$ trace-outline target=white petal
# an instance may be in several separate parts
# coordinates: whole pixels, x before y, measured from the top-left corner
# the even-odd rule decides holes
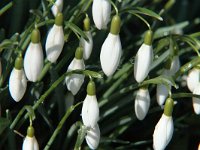
[[[27,85],[27,82],[24,71],[23,69],[19,70],[18,70],[14,68],[11,73],[10,75],[9,82],[9,91],[13,99],[17,102],[19,102],[21,100],[25,93]]]
[[[54,16],[56,17],[56,16],[58,12],[62,12],[63,6],[63,0],[56,0],[55,4],[52,6],[51,10]]]
[[[193,108],[195,113],[199,115],[200,113],[200,98],[193,97],[192,99],[193,101]],[[193,93],[194,94],[200,95],[200,83],[199,83],[194,90]]]
[[[92,36],[90,31],[89,31],[85,32],[85,33],[89,41],[88,42],[82,37],[80,40],[80,44],[83,48],[83,57],[86,61],[90,56],[92,51],[93,45],[93,41]]]
[[[134,69],[134,74],[135,80],[139,83],[143,81],[147,76],[150,70],[149,70],[153,60],[153,53],[152,46],[146,45],[147,44],[142,44],[137,53],[135,58]]]
[[[167,87],[163,84],[159,84],[158,83],[157,88],[156,94],[157,102],[161,107],[163,105],[165,101],[168,96],[168,91]],[[170,88],[171,88],[171,87],[169,84]]]
[[[154,150],[164,150],[166,146],[167,146],[170,141],[172,137],[174,128],[173,124],[173,120],[172,117],[169,117],[163,114],[156,126],[153,134],[153,144]]]
[[[96,149],[98,147],[100,139],[100,130],[98,124],[96,124],[94,128],[89,128],[91,129],[87,131],[87,135],[85,137],[87,143],[91,150],[92,149]]]
[[[95,95],[93,96],[87,95],[83,103],[82,110],[82,116],[83,124],[88,127],[93,127],[91,128],[95,127],[95,124],[96,126],[98,119],[99,121],[99,108],[96,96]]]
[[[194,68],[189,72],[187,79],[187,84],[188,88],[192,93],[193,91],[196,87],[198,84],[199,82],[200,84],[200,69]]]
[[[37,141],[35,137],[32,137],[26,136],[23,143],[22,150],[39,150],[39,146]]]
[[[106,29],[107,27],[107,25],[110,20],[111,10],[111,5],[108,0],[93,0],[92,10],[92,14],[94,22],[96,26],[99,30],[102,29]]]
[[[47,37],[46,42],[46,46],[45,44],[47,58],[49,61],[53,63],[56,62],[56,61],[61,53],[64,45],[64,35],[63,28],[62,26],[58,26],[54,24],[52,28],[50,30]]]
[[[102,46],[100,56],[101,66],[104,73],[108,76],[109,76],[113,75],[117,68],[119,64],[121,56],[122,50],[121,43],[119,35],[114,35],[110,33],[109,32],[108,36],[104,42]]]
[[[150,97],[148,89],[142,89],[142,88],[138,90],[136,95],[135,102],[135,110],[136,116],[139,120],[143,120],[145,117],[149,109],[150,103]]]
[[[83,83],[84,81],[84,77],[86,76],[79,74],[72,74],[74,75],[68,76],[66,77],[65,80],[66,85],[69,91],[71,91],[73,95],[76,95]],[[82,60],[77,60],[79,59],[74,58],[70,64],[68,68],[68,71],[79,69],[84,70],[85,68],[84,61]]]
[[[40,74],[42,70],[43,66],[43,51],[40,43],[34,44],[35,43],[30,43],[26,51],[24,59],[24,68],[26,76],[28,79],[28,80],[33,82],[37,81],[38,77]]]
[[[174,56],[171,63],[170,71],[170,75],[174,75],[180,68],[180,63],[179,56]]]

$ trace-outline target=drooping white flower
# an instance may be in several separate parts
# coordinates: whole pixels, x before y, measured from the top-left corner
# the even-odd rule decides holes
[[[98,124],[97,124],[93,127],[95,128],[90,128],[87,132],[86,136],[85,137],[87,143],[91,150],[92,149],[97,149],[98,145],[99,145],[100,137],[100,130]]]
[[[150,103],[150,97],[149,92],[147,88],[140,88],[137,92],[135,100],[135,110],[136,116],[139,120],[143,120],[145,117],[149,109]]]
[[[58,13],[55,20],[55,24],[53,26],[50,30],[47,37],[45,46],[47,58],[51,63],[55,63],[58,58],[60,55],[62,51],[64,44],[64,33],[62,23],[63,25],[63,17],[62,13]]]
[[[193,92],[194,90],[200,82],[200,69],[198,68],[194,68],[188,73],[187,82],[187,86],[190,91]]]
[[[137,53],[135,58],[134,67],[134,74],[135,80],[139,83],[143,81],[147,76],[150,70],[150,67],[152,63],[153,59],[153,51],[151,43],[152,43],[152,33],[153,35],[152,30],[151,32],[150,30],[146,32],[145,37],[144,43],[142,44]]]
[[[162,84],[158,84],[156,90],[156,96],[157,102],[161,107],[165,102],[166,98],[168,97],[168,93],[169,93],[167,88],[166,85]],[[169,85],[170,90],[171,89],[171,85]]]
[[[96,26],[99,30],[104,29],[108,28],[107,27],[108,22],[110,21],[111,9],[111,5],[108,0],[93,0],[92,10],[92,14],[94,22]]]
[[[87,89],[87,95],[83,103],[82,110],[82,114],[81,112],[82,116],[83,124],[88,127],[94,128],[97,123],[97,122],[99,119],[99,108],[96,96],[95,89],[95,83],[92,81],[91,80],[88,84]]]
[[[81,74],[73,74],[71,75],[66,77],[65,79],[66,85],[69,91],[71,91],[73,95],[76,95],[82,85],[84,81],[84,78],[85,76]],[[75,57],[70,64],[67,71],[69,72],[70,71],[78,69],[83,70],[85,69],[85,67],[83,59],[82,60],[83,54],[83,49],[80,47],[78,47],[76,51]]]
[[[100,59],[102,69],[104,73],[108,76],[109,76],[113,75],[117,68],[119,64],[122,52],[121,42],[120,39],[119,35],[120,25],[120,20],[119,16],[115,15],[112,20],[110,32],[108,35],[101,48]]]
[[[56,17],[56,15],[60,12],[62,12],[63,6],[63,0],[56,0],[54,4],[51,9],[52,12],[55,17]]]
[[[37,141],[34,135],[34,130],[32,126],[29,126],[27,131],[27,135],[24,140],[23,142],[22,149],[23,150],[39,150],[39,146]]]
[[[172,137],[174,129],[172,115],[173,107],[174,103],[172,99],[170,98],[169,97],[166,101],[163,115],[162,116],[155,127],[155,129],[153,135],[153,144],[154,150],[164,150],[170,141]]]
[[[32,32],[31,39],[31,41],[26,51],[24,59],[24,68],[26,76],[29,81],[36,82],[42,70],[43,66],[43,52],[42,47],[40,41],[40,34],[38,29],[34,29]]]
[[[27,80],[25,76],[25,74],[23,68],[23,60],[21,55],[16,59],[15,64],[15,66],[12,71],[9,78],[9,90],[10,94],[15,101],[18,102],[21,100],[25,93],[27,85]]]
[[[192,99],[194,112],[198,115],[200,114],[200,98],[194,97]],[[200,95],[200,83],[198,83],[198,84],[195,88],[193,92],[193,94]]]
[[[90,56],[92,51],[93,45],[93,40],[92,35],[90,29],[90,20],[88,16],[87,15],[83,22],[84,32],[88,39],[88,41],[87,41],[82,37],[81,36],[80,42],[80,46],[83,47],[83,57],[85,60],[89,59]]]
[[[164,74],[168,76],[173,76],[180,68],[180,63],[179,56],[175,55],[172,59],[170,63],[170,65],[169,69],[165,69],[165,73]]]

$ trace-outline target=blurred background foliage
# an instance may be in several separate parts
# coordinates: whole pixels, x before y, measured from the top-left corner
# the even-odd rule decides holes
[[[10,150],[21,149],[23,138],[8,128],[24,105],[34,105],[39,98],[67,69],[69,64],[73,58],[75,50],[79,43],[78,39],[66,23],[75,15],[71,21],[82,29],[82,21],[84,17],[83,11],[87,12],[92,21],[91,10],[92,0],[65,0],[63,12],[65,23],[65,37],[66,42],[63,51],[56,64],[49,64],[46,60],[47,68],[46,73],[42,76],[40,81],[35,83],[28,83],[27,91],[23,99],[18,103],[11,99],[8,89],[8,79],[18,50],[25,51],[30,39],[29,33],[34,26],[34,22],[40,23],[54,18],[48,8],[49,2],[45,0],[0,0],[0,9],[12,2],[12,6],[0,15],[0,42],[3,43],[7,38],[10,43],[3,48],[1,43],[0,54],[2,61],[3,74],[0,79],[0,149],[5,149]],[[121,14],[122,20],[122,25],[120,34],[123,50],[123,54],[120,65],[114,75],[109,78],[95,79],[97,90],[97,96],[100,108],[100,117],[99,124],[101,132],[101,140],[98,149],[122,149],[131,150],[135,149],[148,150],[152,149],[152,136],[155,126],[164,111],[156,103],[156,88],[155,84],[150,84],[149,88],[151,99],[150,109],[145,119],[142,121],[137,120],[134,110],[134,103],[135,93],[139,86],[134,79],[133,74],[133,64],[135,55],[143,40],[143,34],[148,29],[144,23],[136,17],[127,13]],[[153,45],[155,56],[154,63],[149,74],[150,79],[159,76],[167,59],[169,54],[165,54],[169,49],[169,43],[165,41],[160,44],[161,40],[171,33],[177,31],[181,32],[185,35],[196,33],[195,38],[199,39],[200,19],[199,14],[200,0],[174,0],[172,6],[167,8],[162,15],[163,21],[155,21],[153,17],[143,16],[149,23],[154,25],[153,29],[155,33]],[[35,111],[36,117],[33,124],[37,133],[35,133],[41,149],[45,147],[58,124],[71,104],[84,100],[86,93],[86,86],[89,79],[87,77],[79,93],[74,97],[70,95],[64,83],[59,84],[55,89]],[[200,117],[194,114],[192,104],[191,97],[185,97],[178,94],[174,100],[177,102],[174,109],[173,116],[175,128],[173,137],[166,149],[175,150],[189,150],[197,149],[200,139]],[[71,114],[65,123],[58,135],[49,149],[73,149],[76,141],[78,127],[77,122],[81,121],[80,111],[82,106],[80,104]],[[94,47],[90,59],[85,62],[86,69],[96,71],[103,74],[101,70],[99,56],[101,46],[108,33],[108,30],[98,31],[92,22],[92,29],[94,41]],[[123,0],[121,1],[113,0],[121,13],[126,8],[143,7],[158,13],[170,2],[167,0]],[[179,53],[181,64],[183,65],[192,60],[197,55],[191,47],[179,40]],[[189,92],[182,77],[188,73],[184,72],[177,80],[178,89],[172,89],[172,94]],[[13,129],[26,136],[26,129],[29,122],[22,117]],[[40,26],[42,44],[43,48],[49,28],[52,26],[52,22]],[[84,141],[81,149],[88,149],[87,145]]]

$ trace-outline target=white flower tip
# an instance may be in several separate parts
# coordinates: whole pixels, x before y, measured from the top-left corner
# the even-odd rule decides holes
[[[22,149],[23,150],[39,150],[39,146],[37,141],[35,137],[36,136],[32,137],[26,136],[23,142]]]

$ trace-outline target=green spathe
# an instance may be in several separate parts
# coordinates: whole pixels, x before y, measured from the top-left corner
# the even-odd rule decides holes
[[[80,60],[81,59],[83,58],[83,48],[82,47],[78,47],[76,50],[75,54],[75,58]]]
[[[27,136],[30,137],[34,137],[34,130],[33,126],[29,126],[27,130]]]
[[[55,20],[55,24],[58,26],[62,26],[63,24],[63,14],[62,13],[58,13],[56,16]]]
[[[119,16],[120,15],[116,15],[112,18],[110,32],[111,33],[115,35],[118,35],[120,31],[121,24],[121,20]]]
[[[95,95],[96,95],[96,89],[94,81],[90,81],[87,86],[87,94],[92,96]]]
[[[149,31],[146,31],[144,39],[144,43],[147,45],[151,46],[152,44],[153,36],[153,32],[151,30],[147,30]]]
[[[15,69],[21,70],[23,67],[23,61],[22,54],[19,54],[15,61],[15,67],[14,65]]]
[[[164,114],[169,117],[173,116],[172,115],[174,104],[174,103],[173,99],[169,98],[168,97],[165,103],[164,110]]]
[[[40,31],[36,28],[32,31],[31,36],[31,42],[34,43],[39,43],[40,41]]]

